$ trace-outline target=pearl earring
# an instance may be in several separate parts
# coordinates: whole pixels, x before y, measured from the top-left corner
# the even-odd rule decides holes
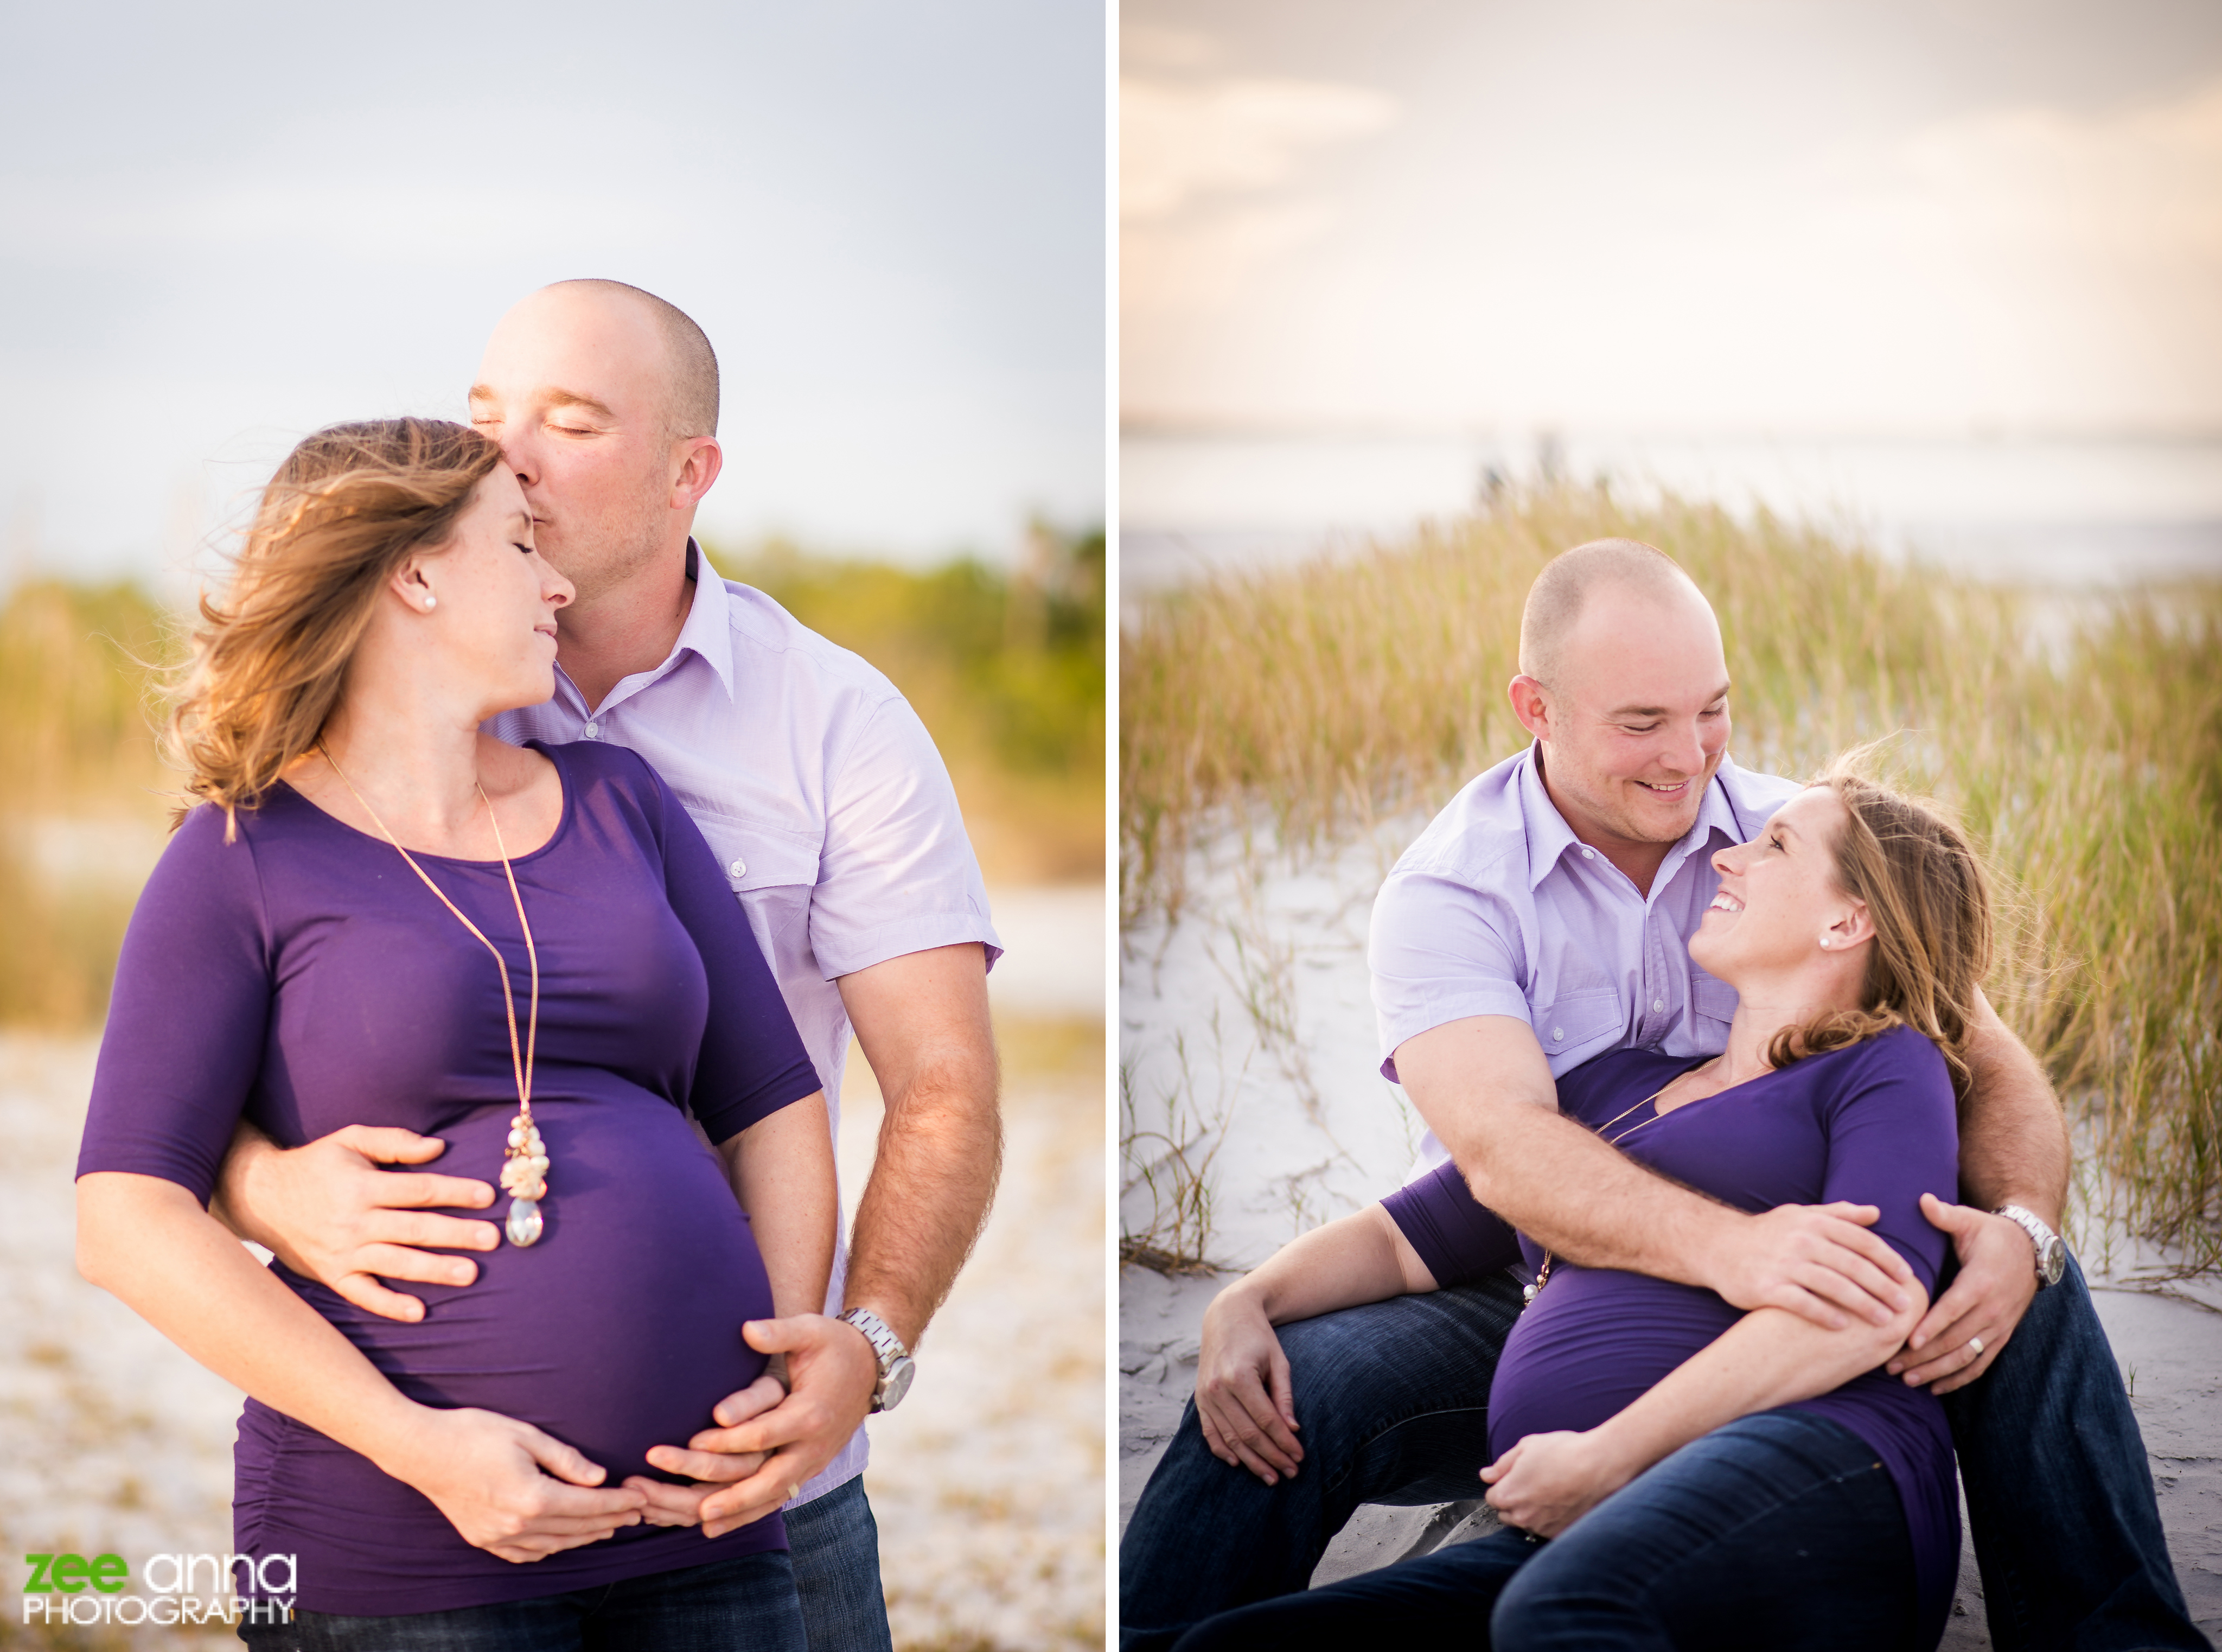
[[[436,597],[431,594],[428,593],[424,600],[424,606],[426,612],[432,611],[436,606]]]
[[[1822,948],[1826,949],[1832,947],[1833,942],[1830,935],[1824,932],[1820,935],[1818,944]]]

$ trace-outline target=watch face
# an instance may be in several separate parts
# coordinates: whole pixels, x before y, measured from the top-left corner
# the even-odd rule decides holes
[[[883,1383],[879,1408],[882,1410],[892,1410],[906,1394],[913,1379],[915,1369],[914,1361],[907,1356],[897,1359],[890,1367]]]
[[[2039,1261],[2041,1277],[2047,1285],[2056,1284],[2064,1273],[2066,1253],[2064,1242],[2055,1235],[2043,1248]]]

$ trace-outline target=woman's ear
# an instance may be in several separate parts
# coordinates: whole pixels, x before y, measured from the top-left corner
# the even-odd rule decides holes
[[[394,571],[388,583],[409,609],[422,613],[430,613],[437,607],[437,598],[430,581],[425,563],[414,556]]]
[[[1854,947],[1873,938],[1874,930],[1868,904],[1862,901],[1854,901],[1842,914],[1823,932],[1822,945],[1831,950],[1842,951]]]

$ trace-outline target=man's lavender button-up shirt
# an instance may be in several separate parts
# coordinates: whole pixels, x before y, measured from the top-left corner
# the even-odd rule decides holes
[[[1686,944],[1719,885],[1710,857],[1720,846],[1748,841],[1800,785],[1741,769],[1724,757],[1705,793],[1695,826],[1669,851],[1647,896],[1602,854],[1581,843],[1547,795],[1532,746],[1469,782],[1400,858],[1382,887],[1372,911],[1368,953],[1384,1076],[1396,1082],[1395,1052],[1408,1039],[1453,1021],[1485,1014],[1521,1018],[1532,1027],[1554,1077],[1610,1049],[1637,1046],[1674,1055],[1710,1055],[1723,1051],[1737,996],[1689,958]],[[1420,1171],[1444,1162],[1447,1153],[1430,1131],[1421,1145]]]
[[[819,1077],[838,1138],[841,1083],[851,1033],[836,978],[911,952],[980,942],[990,969],[1001,952],[978,868],[946,770],[924,725],[891,682],[861,658],[807,630],[763,592],[723,581],[690,555],[701,576],[672,653],[656,669],[622,678],[590,717],[579,690],[559,668],[553,699],[492,719],[491,731],[510,742],[606,740],[633,749],[660,773],[702,831],[750,924]],[[863,1429],[797,1499],[806,1502],[856,1477],[866,1465]],[[845,1241],[838,1232],[826,1312],[840,1311],[845,1273]]]

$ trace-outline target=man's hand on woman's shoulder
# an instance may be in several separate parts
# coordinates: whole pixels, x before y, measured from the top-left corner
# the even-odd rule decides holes
[[[395,1321],[414,1323],[424,1316],[423,1301],[381,1284],[387,1279],[464,1287],[476,1279],[476,1263],[426,1247],[492,1251],[500,1241],[494,1223],[433,1214],[436,1208],[482,1209],[493,1204],[493,1189],[484,1181],[424,1172],[395,1173],[379,1165],[427,1164],[444,1152],[445,1143],[405,1129],[351,1125],[294,1149],[283,1149],[242,1120],[222,1167],[210,1212],[237,1236],[263,1246],[295,1273],[318,1280],[358,1307]]]

